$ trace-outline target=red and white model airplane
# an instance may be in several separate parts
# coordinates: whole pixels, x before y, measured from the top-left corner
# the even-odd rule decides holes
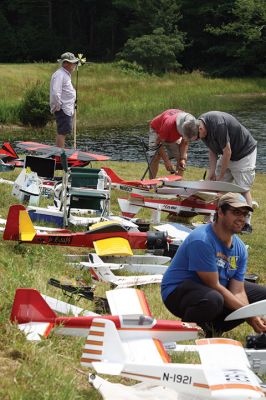
[[[111,180],[112,187],[129,192],[134,191],[133,188],[137,188],[145,190],[150,190],[148,189],[153,188],[156,186],[162,186],[163,184],[164,183],[169,182],[173,182],[178,181],[182,179],[182,177],[177,175],[170,175],[156,178],[152,179],[140,180],[125,180],[117,175],[111,168],[103,167],[103,168]]]
[[[38,233],[35,229],[26,209],[23,205],[14,205],[10,207],[5,228],[3,235],[3,240],[13,240],[33,244],[50,245],[73,246],[80,247],[95,248],[97,254],[102,255],[108,255],[112,254],[123,255],[132,255],[132,249],[143,249],[148,248],[152,249],[159,248],[166,248],[169,241],[166,233],[158,232],[151,232],[129,231],[119,223],[114,221],[103,222],[90,227],[90,230],[83,232],[78,232],[74,233],[70,231],[63,233],[50,232],[42,233]]]
[[[170,214],[183,216],[187,217],[194,216],[198,214],[214,216],[216,209],[216,202],[222,192],[243,192],[242,188],[234,184],[225,182],[201,181],[185,181],[179,176],[174,175],[148,180],[125,180],[120,177],[110,168],[103,168],[110,178],[112,183],[112,187],[125,191],[130,194],[128,199],[122,198],[118,198],[119,205],[123,216],[133,218],[142,207],[160,211],[168,212]]]
[[[241,343],[230,339],[202,339],[196,341],[201,361],[201,364],[187,364],[171,363],[169,357],[160,340],[152,339],[137,339],[133,337],[130,341],[122,342],[114,323],[110,320],[102,320],[95,318],[88,336],[81,359],[81,365],[94,368],[99,373],[113,375],[118,375],[176,391],[179,399],[194,400],[206,399],[219,400],[252,400],[264,398],[264,393],[260,385],[260,380],[251,369],[246,355]]]
[[[63,310],[62,305],[63,302],[59,301],[59,308],[57,308],[56,300],[51,298],[44,298],[36,289],[20,288],[16,292],[11,313],[11,321],[18,324],[19,329],[24,332],[29,340],[40,340],[41,336],[48,337],[52,329],[55,334],[74,336],[87,336],[91,327],[95,325],[93,321],[96,316],[100,323],[107,319],[113,322],[122,340],[141,339],[161,340],[163,343],[194,339],[197,338],[201,330],[198,326],[180,321],[166,320],[157,320],[152,317],[147,301],[143,292],[136,289],[122,289],[106,292],[109,305],[112,315],[103,316],[92,315],[80,316],[59,316],[53,309]]]

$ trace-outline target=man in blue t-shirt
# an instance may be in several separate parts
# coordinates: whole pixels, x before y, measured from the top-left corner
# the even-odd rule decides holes
[[[243,242],[236,234],[241,232],[248,213],[253,211],[242,195],[234,193],[228,193],[220,197],[218,204],[218,209],[213,223],[204,225],[192,231],[180,247],[163,277],[161,288],[161,293],[164,304],[170,312],[188,322],[195,322],[205,330],[206,336],[210,337],[214,334],[220,334],[233,328],[243,322],[242,320],[224,322],[225,317],[233,311],[251,303],[266,299],[266,288],[244,280],[247,264],[247,251]],[[247,321],[257,333],[266,332],[266,320],[260,317],[251,317]]]

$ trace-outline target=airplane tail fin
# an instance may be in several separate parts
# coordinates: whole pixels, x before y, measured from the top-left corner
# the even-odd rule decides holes
[[[16,152],[12,146],[9,142],[4,142],[1,149],[0,150],[0,154],[4,155],[4,161],[10,161],[8,160],[18,159],[19,157]]]
[[[5,240],[14,240],[31,241],[34,237],[36,233],[35,229],[31,220],[28,213],[23,205],[14,205],[10,206],[4,233],[2,238]]]
[[[57,316],[37,290],[29,288],[20,288],[16,290],[10,318],[11,322],[17,322],[18,324],[22,324],[30,322],[48,322],[52,319],[56,318]]]
[[[109,267],[101,267],[93,268],[95,267],[90,267],[90,272],[92,276],[95,280],[103,282],[107,282],[114,283],[114,282],[116,279],[115,275],[112,272]]]
[[[106,167],[102,167],[102,168],[107,174],[111,180],[112,183],[122,183],[124,182],[122,178],[121,178],[110,168]]]
[[[134,218],[134,217],[142,207],[141,206],[133,205],[126,199],[120,198],[116,199],[118,200],[119,206],[121,210],[123,216],[126,217],[130,218]]]
[[[97,363],[103,362],[103,368],[104,364],[108,364],[108,369],[110,369],[110,365],[112,365],[112,370],[113,374],[118,375],[121,371],[126,358],[125,352],[123,348],[122,343],[117,330],[113,321],[105,319],[101,319],[95,318],[92,323],[85,344],[81,358],[81,365],[87,367],[91,367],[91,363]]]

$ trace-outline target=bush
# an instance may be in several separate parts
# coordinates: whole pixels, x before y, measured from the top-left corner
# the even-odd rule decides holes
[[[130,62],[122,59],[114,63],[114,66],[118,68],[124,72],[133,75],[141,76],[144,74],[144,70],[143,67],[138,64],[134,61],[135,62]]]
[[[38,81],[26,91],[19,110],[19,118],[21,122],[25,125],[30,125],[34,127],[44,127],[48,123],[51,118],[49,103],[48,101],[49,97],[49,93],[48,88],[46,84]]]
[[[184,50],[184,43],[182,34],[177,35],[166,35],[163,28],[157,28],[149,35],[144,35],[133,39],[131,38],[126,42],[122,51],[116,55],[118,59],[122,59],[131,63],[136,63],[141,66],[146,72],[151,73],[159,74],[171,71],[177,71],[181,66],[177,59],[181,55]]]

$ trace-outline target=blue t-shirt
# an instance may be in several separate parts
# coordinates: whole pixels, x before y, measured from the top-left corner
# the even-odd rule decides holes
[[[161,285],[161,295],[164,302],[169,294],[175,290],[182,282],[189,279],[198,282],[202,282],[198,276],[197,271],[202,272],[218,272],[220,284],[226,287],[232,278],[243,282],[247,264],[247,251],[245,245],[238,236],[234,235],[231,248],[226,247],[224,243],[218,238],[214,232],[211,224],[207,224],[197,228],[189,234],[177,251],[171,263],[163,277]]]

